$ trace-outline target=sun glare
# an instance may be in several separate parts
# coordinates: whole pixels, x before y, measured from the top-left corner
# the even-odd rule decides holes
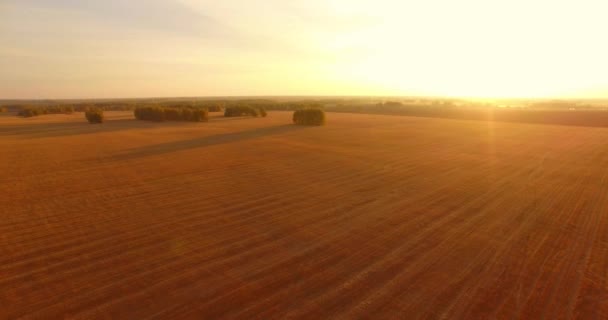
[[[454,2],[432,1],[426,3],[396,2],[384,7],[371,4],[357,7],[355,15],[369,23],[362,26],[356,26],[341,34],[331,43],[340,67],[335,72],[365,83],[378,92],[397,94],[406,92],[424,94],[476,97],[530,97],[575,96],[584,94],[586,88],[606,87],[604,75],[608,70],[603,57],[608,55],[607,46],[600,40],[603,21],[599,13],[604,5],[598,2],[586,1],[582,4],[539,1],[532,3],[520,1],[499,4],[495,1],[469,1]],[[543,22],[538,19],[542,12]]]

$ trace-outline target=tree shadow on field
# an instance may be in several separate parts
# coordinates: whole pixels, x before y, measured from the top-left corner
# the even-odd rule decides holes
[[[160,126],[164,127],[173,126],[182,126],[196,123],[170,122],[164,122],[160,123],[156,122],[140,121],[133,119],[118,119],[108,120],[101,124],[89,124],[84,118],[82,122],[59,122],[37,123],[27,123],[16,125],[15,124],[0,126],[0,137],[7,136],[30,138],[60,137],[64,136],[90,134],[112,132],[136,129],[158,128]]]
[[[125,160],[170,153],[191,149],[200,148],[254,139],[263,137],[282,134],[305,129],[308,127],[289,124],[277,126],[253,129],[249,130],[209,136],[201,137],[193,139],[159,144],[129,150],[128,152],[114,156],[112,160]]]

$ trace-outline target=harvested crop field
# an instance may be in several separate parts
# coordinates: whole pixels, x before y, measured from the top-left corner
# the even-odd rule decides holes
[[[291,112],[270,112],[268,118],[224,118],[213,115],[209,123],[154,122],[136,121],[130,112],[106,112],[106,124],[88,125],[82,114],[41,116],[27,119],[0,115],[0,319],[27,318],[213,319],[218,318],[267,319],[379,318],[428,319],[604,319],[608,316],[608,129],[385,116],[328,113],[326,127],[291,126]]]

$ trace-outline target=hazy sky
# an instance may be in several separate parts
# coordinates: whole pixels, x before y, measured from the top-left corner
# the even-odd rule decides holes
[[[227,95],[400,95],[423,94],[469,96],[608,96],[608,25],[606,0],[280,0],[0,0],[0,98],[60,98]]]

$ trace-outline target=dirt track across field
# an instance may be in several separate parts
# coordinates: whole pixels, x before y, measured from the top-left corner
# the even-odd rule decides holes
[[[291,112],[271,112],[266,119],[213,117],[210,123],[156,123],[136,121],[129,112],[108,112],[105,125],[87,125],[82,114],[42,116],[28,119],[0,116],[0,318],[214,319],[219,318],[264,319],[382,319],[608,319],[608,129],[329,113],[327,126],[307,128],[290,125]]]

